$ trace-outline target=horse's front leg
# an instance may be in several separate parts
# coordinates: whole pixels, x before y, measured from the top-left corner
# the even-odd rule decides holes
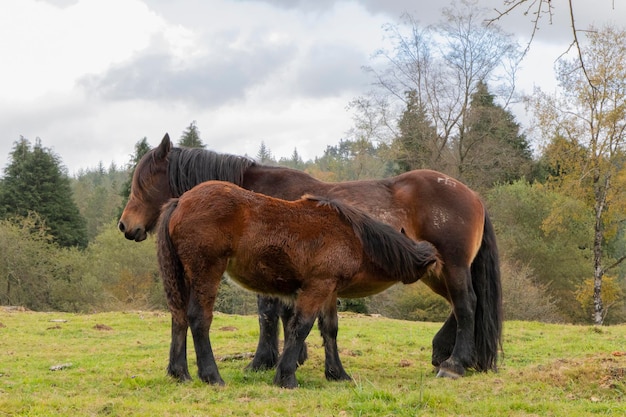
[[[438,377],[449,377],[456,378],[464,375],[466,369],[474,367],[476,363],[476,353],[474,333],[475,319],[475,314],[477,299],[472,287],[471,280],[471,276],[469,268],[456,267],[449,270],[450,283],[449,290],[450,297],[453,307],[453,313],[456,320],[456,330],[454,342],[454,347],[449,357],[439,364]],[[451,328],[454,321],[448,320],[442,329],[443,333],[442,336],[449,340]]]
[[[293,316],[288,324],[285,336],[285,342],[283,352],[278,361],[274,384],[286,388],[296,388],[298,384],[295,376],[295,372],[298,366],[300,353],[302,352],[304,342],[310,331],[315,321],[316,316],[316,312],[306,314],[296,308]]]
[[[351,378],[344,369],[338,354],[337,340],[338,328],[337,300],[336,296],[330,299],[318,317],[318,325],[323,341],[325,353],[325,375],[328,380],[351,380]]]
[[[213,317],[213,308],[217,294],[217,290],[219,286],[221,274],[225,268],[215,268],[222,270],[216,274],[211,273],[199,280],[197,279],[192,280],[192,285],[193,289],[188,314],[189,322],[192,333],[196,354],[199,378],[203,381],[212,384],[224,385],[224,382],[219,373],[211,345],[209,335],[211,325]]]
[[[252,362],[245,368],[255,371],[269,369],[275,367],[279,356],[278,345],[278,332],[279,310],[282,308],[280,300],[274,297],[258,295],[257,300],[260,333],[257,347]]]
[[[278,301],[280,302],[280,317],[283,323],[283,331],[285,339],[289,338],[291,334],[287,331],[289,322],[293,318],[294,314],[294,310],[293,306],[282,301]],[[303,342],[302,349],[299,354],[298,359],[298,364],[301,365],[305,362],[308,356],[307,344]]]

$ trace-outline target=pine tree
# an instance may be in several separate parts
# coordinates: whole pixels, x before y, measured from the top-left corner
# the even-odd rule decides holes
[[[509,183],[522,178],[528,178],[531,172],[532,164],[532,153],[528,142],[524,135],[520,133],[520,126],[514,119],[512,113],[496,103],[494,95],[490,93],[485,83],[479,82],[471,99],[469,110],[466,120],[466,128],[462,141],[455,141],[454,146],[457,157],[458,168],[461,178],[474,188],[483,189],[489,188],[498,183]]]
[[[260,163],[265,164],[272,164],[276,162],[270,150],[263,141],[262,141],[258,152],[256,156],[256,160]]]
[[[434,169],[441,169],[436,163],[439,154],[437,144],[437,134],[435,129],[430,122],[423,105],[419,102],[419,98],[415,90],[409,90],[406,94],[406,108],[402,115],[398,123],[400,134],[394,140],[392,146],[393,158],[398,166],[397,173],[401,173],[415,169],[429,168]]]
[[[82,217],[73,199],[70,182],[58,156],[48,149],[43,147],[38,137],[33,147],[26,138],[22,137],[16,142],[10,155],[11,163],[5,168],[4,177],[0,191],[0,215],[4,218],[9,218],[14,216],[25,217],[34,212],[40,215],[49,231],[55,242],[64,247],[76,246],[85,248],[88,242],[85,221]]]
[[[205,148],[205,144],[203,144],[200,137],[200,133],[196,125],[196,121],[192,121],[188,127],[184,130],[182,135],[178,143],[178,145],[182,147],[195,148]]]

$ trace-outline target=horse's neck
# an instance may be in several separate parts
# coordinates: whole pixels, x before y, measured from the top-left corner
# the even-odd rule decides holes
[[[259,193],[287,200],[295,200],[300,198],[304,194],[313,194],[326,195],[331,185],[320,181],[316,179],[304,172],[284,167],[274,167],[259,165],[255,165],[248,168],[245,172],[242,187]]]
[[[174,194],[180,195],[202,182],[213,180],[225,181],[241,185],[245,171],[249,166],[255,164],[251,160],[241,156],[219,154],[211,151],[193,149],[195,150],[176,148],[177,151],[171,155],[169,170],[170,182]]]

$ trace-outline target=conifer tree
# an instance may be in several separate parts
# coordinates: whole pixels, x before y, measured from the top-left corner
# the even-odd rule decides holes
[[[397,173],[400,173],[416,169],[428,168],[433,169],[439,169],[442,167],[437,166],[437,160],[440,153],[437,144],[437,134],[435,129],[428,119],[423,103],[420,103],[416,90],[409,90],[406,94],[406,107],[398,123],[399,135],[393,140],[392,145],[393,158],[398,166]]]
[[[196,121],[192,121],[188,127],[184,130],[182,135],[178,143],[178,145],[182,147],[195,148],[205,148],[205,143],[204,145],[200,137],[200,133],[196,125]]]
[[[533,161],[530,146],[525,136],[520,133],[520,125],[516,122],[512,113],[495,102],[495,96],[489,92],[487,85],[483,82],[479,82],[472,96],[466,121],[466,130],[461,140],[453,141],[454,152],[457,156],[458,169],[462,179],[474,187],[483,190],[491,187],[497,183],[509,183],[522,178],[529,178]]]
[[[262,141],[258,152],[256,156],[256,160],[260,163],[265,164],[271,164],[275,163],[275,160],[272,154],[270,149],[266,145],[264,141]]]
[[[70,181],[59,157],[47,148],[43,147],[38,137],[33,147],[26,138],[22,137],[15,144],[10,155],[10,164],[5,168],[0,190],[0,215],[6,219],[14,216],[25,217],[32,212],[39,213],[55,242],[64,247],[76,246],[85,248],[88,242],[85,221],[82,217],[73,199]]]

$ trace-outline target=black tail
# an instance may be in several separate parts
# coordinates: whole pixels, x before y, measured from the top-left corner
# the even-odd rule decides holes
[[[171,216],[178,204],[178,199],[171,199],[162,209],[157,235],[157,255],[164,288],[168,304],[173,317],[180,319],[182,323],[185,320],[189,298],[189,290],[186,284],[184,270],[170,236],[169,232],[169,228]]]
[[[499,351],[502,345],[501,341],[503,317],[501,280],[500,273],[498,251],[493,226],[486,212],[482,243],[478,253],[471,266],[471,272],[473,288],[477,298],[477,303],[475,315],[475,343],[477,358],[476,369],[480,371],[497,370]]]

